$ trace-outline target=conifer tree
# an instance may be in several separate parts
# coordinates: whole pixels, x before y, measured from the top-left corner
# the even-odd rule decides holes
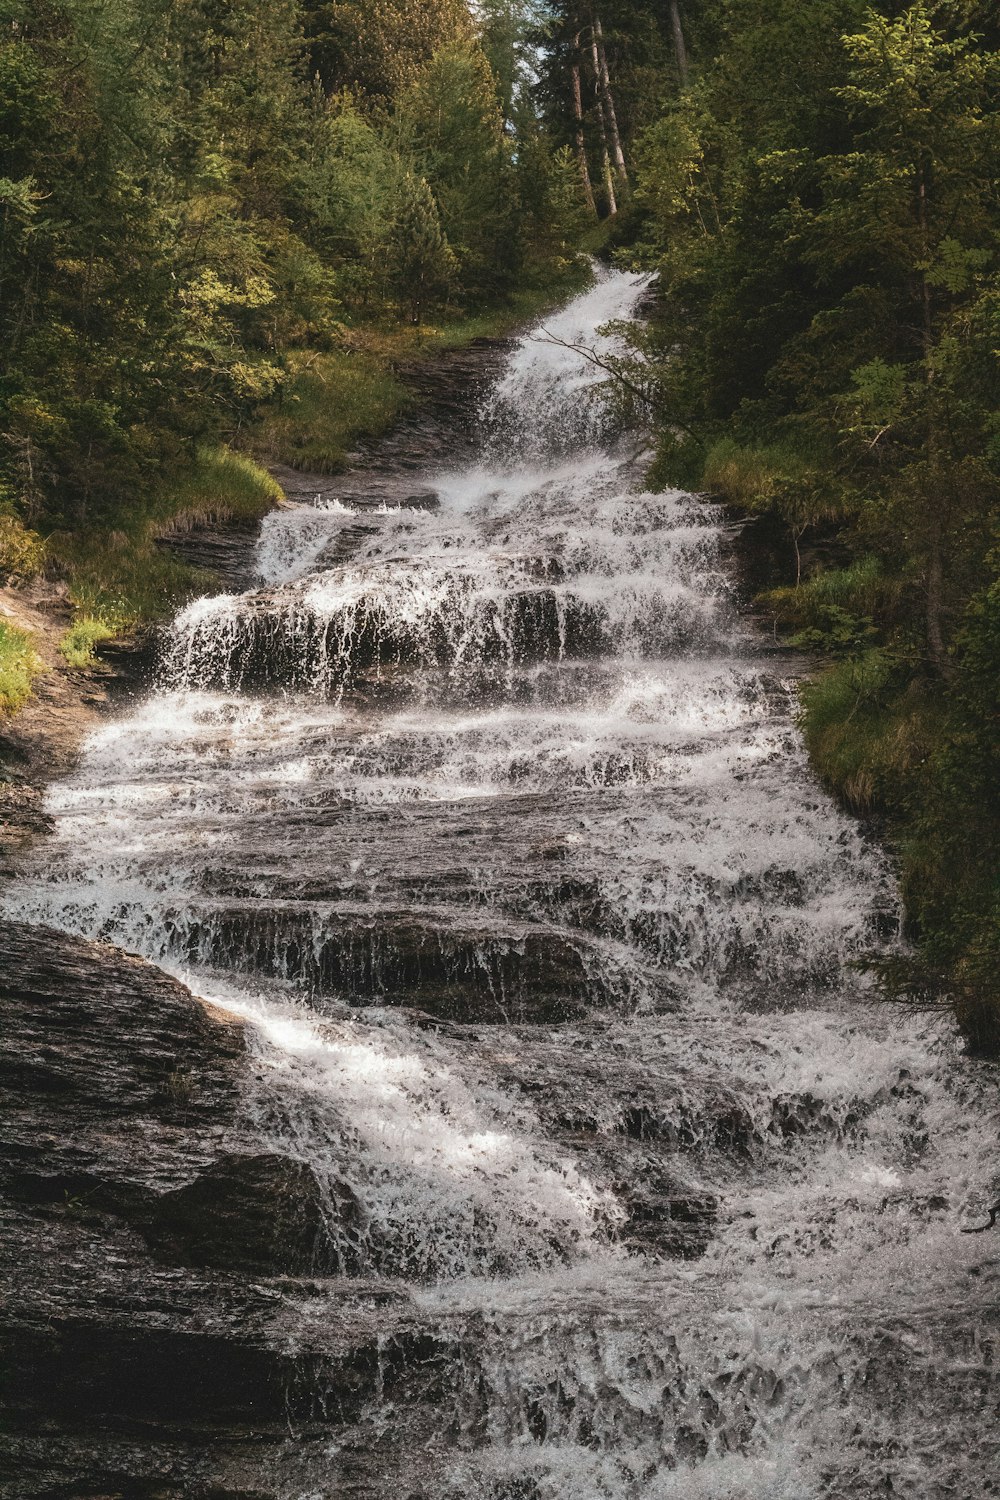
[[[391,242],[392,283],[395,295],[406,308],[412,323],[419,323],[425,310],[445,300],[455,284],[458,263],[446,237],[432,191],[424,178],[408,172],[401,183]]]

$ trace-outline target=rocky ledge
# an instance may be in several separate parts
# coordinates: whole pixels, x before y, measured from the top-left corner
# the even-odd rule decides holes
[[[182,986],[136,957],[44,929],[0,922],[0,1090],[5,1101],[0,1136],[0,1271],[5,1292],[0,1308],[0,1496],[162,1500],[175,1495],[267,1499],[258,1482],[262,1453],[284,1442],[297,1405],[295,1364],[274,1335],[275,1319],[313,1261],[320,1222],[315,1184],[298,1164],[256,1153],[241,1132],[240,1113],[248,1062],[240,1023],[201,1004]]]

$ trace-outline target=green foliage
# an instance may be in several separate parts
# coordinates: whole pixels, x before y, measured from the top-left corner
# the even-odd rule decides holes
[[[798,586],[773,588],[759,596],[758,603],[773,616],[776,627],[793,631],[790,643],[805,650],[828,654],[855,657],[871,645],[879,630],[894,618],[901,602],[902,589],[899,580],[886,577],[880,559],[870,553],[847,567],[822,570]]]
[[[211,586],[212,578],[188,566],[157,546],[151,529],[131,534],[117,530],[94,533],[54,533],[49,542],[53,558],[68,576],[71,601],[82,616],[99,620],[116,635],[123,634],[142,624],[167,618],[179,605]]]
[[[246,439],[254,451],[264,457],[271,456],[295,466],[331,473],[342,467],[352,444],[359,436],[379,434],[406,408],[407,390],[391,370],[387,353],[374,344],[357,342],[352,348],[295,358],[290,365],[290,377],[279,404],[272,406]]]
[[[926,757],[938,731],[937,713],[932,698],[917,689],[910,691],[898,661],[883,649],[873,648],[851,656],[823,671],[802,689],[804,735],[811,755],[823,779],[855,810],[864,813],[882,810],[904,811],[905,794],[910,778]]]
[[[8,547],[15,521],[44,537],[108,532],[132,538],[152,578],[163,571],[144,550],[148,520],[169,521],[171,509],[202,512],[205,454],[242,441],[262,415],[280,429],[292,407],[320,409],[322,393],[302,375],[308,356],[348,361],[364,327],[497,300],[526,262],[543,282],[561,270],[566,250],[559,233],[542,233],[514,187],[513,139],[504,129],[497,85],[464,0],[434,0],[415,8],[396,0],[303,1],[107,0],[6,0],[0,48],[0,477]],[[325,467],[340,462],[352,432],[379,426],[399,395],[388,371],[374,373],[356,389],[345,381],[315,438],[314,451]],[[549,218],[568,215],[559,168],[544,151],[544,172],[554,172]],[[218,480],[222,511],[239,505],[235,458]],[[246,502],[252,510],[260,500],[251,481]]]
[[[512,266],[506,259],[510,240],[516,238],[512,213],[511,177],[495,78],[479,45],[455,43],[436,51],[397,101],[396,115],[403,152],[412,153],[416,171],[406,176],[394,237],[402,270],[402,285],[436,287],[439,300],[457,279],[475,296],[506,286]]]
[[[729,504],[753,511],[765,510],[774,502],[782,487],[803,478],[808,471],[798,454],[791,450],[773,446],[766,448],[752,448],[741,445],[728,436],[715,442],[705,456],[702,472],[703,483],[707,490]]]
[[[146,527],[162,534],[165,529],[174,532],[183,531],[194,525],[258,520],[283,497],[278,482],[250,456],[219,445],[203,445],[196,450],[193,461],[154,489],[145,512]]]
[[[306,8],[313,58],[330,93],[351,89],[384,105],[397,98],[428,60],[453,41],[472,41],[473,22],[464,0],[423,0],[416,6],[409,0],[329,0],[325,3],[308,2]]]
[[[760,602],[792,642],[835,659],[804,694],[805,736],[821,774],[854,808],[888,814],[899,845],[907,907],[919,953],[890,978],[899,994],[951,994],[971,1038],[1000,1037],[997,956],[996,710],[1000,641],[991,629],[991,554],[1000,502],[1000,283],[997,264],[1000,31],[984,6],[854,0],[704,0],[694,29],[690,85],[659,97],[631,146],[637,182],[619,255],[658,270],[663,295],[653,328],[636,339],[635,358],[662,434],[654,476],[703,488],[784,532],[789,544],[775,583]]]
[[[407,174],[402,182],[392,229],[391,250],[391,285],[396,298],[407,308],[411,322],[418,323],[423,310],[442,306],[457,280],[458,260],[451,248],[442,225],[439,209],[429,185],[423,177]]]
[[[0,716],[14,712],[23,705],[30,695],[33,681],[44,669],[43,664],[32,646],[30,634],[0,619]]]
[[[201,445],[187,463],[153,485],[116,528],[53,533],[49,543],[50,554],[69,579],[70,595],[79,615],[63,645],[63,653],[70,665],[84,665],[89,658],[87,635],[91,627],[101,631],[89,644],[170,614],[179,604],[210,585],[211,579],[179,561],[158,545],[158,538],[201,524],[252,522],[261,518],[281,497],[280,485],[250,456],[216,445]]]

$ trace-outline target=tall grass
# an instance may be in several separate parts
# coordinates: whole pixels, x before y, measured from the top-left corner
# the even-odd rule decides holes
[[[191,465],[156,488],[147,512],[147,519],[160,535],[181,533],[194,526],[258,520],[282,498],[282,488],[271,475],[248,455],[223,446],[201,446]]]
[[[143,497],[137,497],[115,528],[54,534],[49,540],[49,553],[68,578],[71,599],[79,614],[60,646],[71,665],[84,666],[91,658],[95,642],[167,616],[186,599],[213,586],[211,576],[180,561],[158,546],[157,538],[183,532],[197,525],[259,520],[283,495],[274,479],[250,457],[221,446],[199,447],[191,465],[165,478]]]
[[[24,704],[30,695],[33,681],[44,669],[44,665],[34,649],[30,633],[0,619],[0,715],[14,712]]]
[[[760,510],[773,500],[780,479],[788,473],[789,467],[801,468],[799,457],[774,445],[767,448],[744,447],[731,438],[721,438],[710,447],[705,457],[701,484],[709,492],[729,504],[748,510]]]

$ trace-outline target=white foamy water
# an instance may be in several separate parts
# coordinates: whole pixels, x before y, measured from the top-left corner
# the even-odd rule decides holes
[[[795,726],[794,687],[739,622],[713,505],[692,495],[644,493],[634,440],[618,434],[595,366],[567,345],[619,352],[604,324],[635,315],[643,279],[603,272],[593,287],[517,345],[487,402],[479,459],[410,486],[438,503],[364,510],[335,501],[277,511],[260,535],[254,591],[197,601],[177,617],[156,693],[92,737],[78,771],[49,793],[55,829],[6,901],[16,915],[136,948],[246,1019],[253,1046],[243,1131],[254,1149],[292,1157],[316,1174],[326,1221],[316,1272],[333,1276],[330,1294],[286,1295],[274,1335],[307,1355],[319,1410],[334,1410],[339,1367],[328,1348],[377,1346],[378,1375],[361,1412],[284,1484],[290,1500],[337,1493],[344,1463],[371,1495],[479,1496],[502,1500],[767,1500],[988,1494],[998,1444],[982,1414],[995,1398],[996,1268],[981,1237],[959,1234],[995,1196],[996,1100],[990,1073],[962,1058],[950,1030],[879,1006],[855,961],[898,942],[898,901],[885,857],[815,784]],[[353,1323],[338,1299],[338,1276],[394,1288],[394,1300]]]

